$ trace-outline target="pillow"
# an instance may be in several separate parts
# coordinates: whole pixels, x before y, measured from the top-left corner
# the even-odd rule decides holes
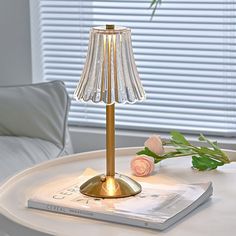
[[[13,86],[8,86],[0,87],[0,136],[21,136],[42,139],[53,143],[66,153],[71,153],[72,149],[71,148],[67,123],[68,113],[70,105],[70,100],[66,91],[64,83],[60,81],[49,82],[36,84]]]
[[[61,153],[61,149],[51,142],[36,138],[21,137],[5,136],[0,136],[0,177],[0,184],[4,181],[9,177],[24,169],[28,168],[36,164],[49,160],[57,158]]]

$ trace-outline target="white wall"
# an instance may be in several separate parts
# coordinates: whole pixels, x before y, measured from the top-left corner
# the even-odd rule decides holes
[[[29,4],[29,0],[0,0],[0,85],[10,85],[32,83],[31,60],[31,55],[30,32],[30,19]]]
[[[73,147],[75,152],[85,152],[100,149],[105,149],[105,129],[100,128],[76,127],[70,126],[70,133],[72,140]],[[128,131],[116,130],[116,148],[122,147],[143,146],[145,141],[149,136],[153,134],[152,132]],[[236,150],[235,138],[219,137],[207,137],[214,141],[217,140],[221,147],[225,149],[231,149]],[[198,135],[189,135],[189,134],[185,136],[195,145],[203,145],[198,140]],[[164,140],[170,139],[170,135],[165,133],[159,133]]]
[[[83,152],[96,150],[101,149],[105,149],[105,142],[106,138],[105,133],[105,129],[99,128],[76,127],[75,127],[71,126],[70,129],[70,133],[74,150],[74,152]],[[133,132],[127,131],[116,130],[116,146],[117,148],[121,147],[142,146],[143,146],[144,142],[146,139],[150,134],[151,133],[143,133],[132,131]]]

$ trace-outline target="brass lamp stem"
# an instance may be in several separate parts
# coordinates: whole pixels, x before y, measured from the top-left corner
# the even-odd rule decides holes
[[[108,103],[109,103],[106,107],[106,169],[106,175],[114,177],[115,173],[115,124],[114,109],[115,105],[114,104],[110,104],[111,100],[111,42],[109,39],[108,46]],[[106,29],[114,29],[114,25],[106,25]]]
[[[114,176],[115,174],[115,118],[114,111],[115,105],[113,104],[106,106],[106,175],[109,176]]]

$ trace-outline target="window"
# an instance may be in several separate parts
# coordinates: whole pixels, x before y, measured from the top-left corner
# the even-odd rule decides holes
[[[133,48],[138,69],[147,97],[146,102],[129,105],[116,105],[116,127],[125,129],[150,130],[154,132],[167,131],[175,129],[187,133],[200,133],[228,136],[236,136],[236,130],[236,6],[234,0],[163,0],[161,7],[157,10],[154,18],[150,22],[150,17],[152,10],[148,9],[151,0],[121,0],[117,1],[111,0],[86,1],[72,0],[38,0],[38,7],[33,10],[38,17],[38,26],[33,23],[33,27],[40,27],[33,39],[34,48],[41,52],[40,61],[36,66],[42,65],[41,71],[44,80],[64,80],[69,93],[73,93],[82,71],[85,60],[88,42],[89,30],[92,26],[103,25],[111,23],[132,28],[132,36]],[[103,104],[86,104],[73,101],[69,117],[69,124],[91,126],[105,126],[105,108]]]

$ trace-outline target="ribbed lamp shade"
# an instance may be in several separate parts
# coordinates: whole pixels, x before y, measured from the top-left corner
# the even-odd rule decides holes
[[[145,93],[138,74],[133,54],[131,40],[131,33],[130,29],[122,27],[114,27],[109,28],[109,26],[95,27],[91,29],[87,56],[86,61],[80,81],[75,91],[74,96],[77,100],[87,101],[91,101],[95,103],[102,102],[107,104],[118,103],[133,103],[139,100],[144,100],[145,96]]]

